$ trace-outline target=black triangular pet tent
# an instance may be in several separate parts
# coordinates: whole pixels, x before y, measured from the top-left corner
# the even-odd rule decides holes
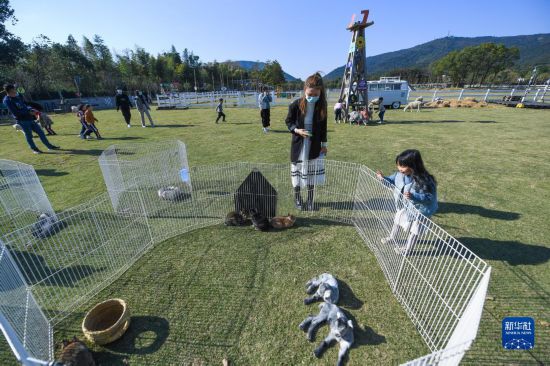
[[[269,182],[256,168],[252,171],[238,188],[234,196],[235,206],[235,211],[239,212],[243,210],[247,212],[254,208],[259,212],[268,217],[272,217],[276,216],[277,196],[277,192],[273,186]]]

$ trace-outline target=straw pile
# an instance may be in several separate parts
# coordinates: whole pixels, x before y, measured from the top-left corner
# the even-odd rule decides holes
[[[482,101],[478,101],[478,100],[472,97],[467,97],[462,100],[439,100],[431,102],[424,103],[423,106],[425,108],[483,108],[488,106],[487,102]]]

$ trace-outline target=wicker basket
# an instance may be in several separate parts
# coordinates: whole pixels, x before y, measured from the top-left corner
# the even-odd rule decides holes
[[[125,333],[129,326],[130,322],[130,313],[125,301],[118,299],[110,299],[98,304],[87,313],[82,324],[82,329],[85,336],[88,340],[96,344],[101,345],[110,343],[120,338]]]

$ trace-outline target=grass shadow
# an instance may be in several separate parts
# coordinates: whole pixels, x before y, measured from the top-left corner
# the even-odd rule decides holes
[[[127,136],[125,137],[112,137],[102,138],[102,140],[115,140],[128,141],[142,139],[144,138],[140,137]]]
[[[386,337],[377,333],[370,327],[366,326],[362,326],[357,320],[354,315],[349,312],[350,311],[343,310],[347,317],[353,322],[354,326],[354,343],[351,348],[353,349],[358,348],[362,346],[370,345],[374,346],[379,344],[386,343]]]
[[[485,208],[481,206],[463,204],[459,203],[443,202],[438,202],[438,213],[450,213],[469,214],[473,214],[488,218],[495,219],[510,221],[514,220],[518,220],[521,216],[521,214],[514,212],[509,212],[490,209]]]
[[[20,269],[29,285],[39,284],[49,286],[75,287],[79,281],[98,272],[103,271],[105,267],[95,267],[87,265],[74,265],[58,269],[49,266],[46,262],[43,256],[18,250],[10,249],[11,254],[20,266]],[[75,278],[75,273],[78,273],[78,278]]]
[[[62,171],[58,171],[55,169],[36,169],[35,172],[40,176],[62,176],[70,174],[67,172]]]
[[[345,282],[338,278],[339,291],[340,295],[338,305],[347,309],[355,309],[355,310],[359,309],[363,306],[364,302],[358,298],[356,296],[350,286]]]
[[[156,128],[172,128],[189,127],[195,127],[195,125],[191,124],[187,125],[173,124],[166,124],[160,125],[156,124],[155,127]]]
[[[287,130],[272,130],[270,129],[268,133],[287,133],[285,134],[291,133]]]
[[[464,123],[469,121],[459,120],[412,120],[392,121],[394,120],[386,122],[389,124],[393,124],[391,125],[398,124],[402,124],[406,125],[415,124],[430,124],[451,123]]]
[[[458,240],[484,260],[504,261],[513,266],[520,265],[536,265],[546,263],[550,258],[550,248],[540,245],[536,245],[526,244],[515,241],[500,241],[483,238],[461,237],[456,239]]]
[[[354,226],[351,224],[340,222],[338,222],[327,219],[311,217],[297,217],[294,227],[298,226],[302,227],[321,226]]]
[[[103,152],[105,150],[93,149],[84,150],[76,149],[62,149],[58,150],[58,151],[65,154],[78,155],[83,155],[100,156]]]
[[[170,333],[170,326],[168,320],[162,317],[154,316],[132,316],[130,326],[122,338],[104,347],[113,352],[119,353],[140,355],[154,353],[164,344]],[[97,358],[100,364],[104,362],[110,365],[110,359],[104,360]],[[106,353],[107,359],[114,354]],[[152,337],[148,334],[155,333]]]

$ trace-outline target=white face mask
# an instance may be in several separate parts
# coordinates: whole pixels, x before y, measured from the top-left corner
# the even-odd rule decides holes
[[[116,91],[117,94],[122,94],[122,90],[118,89]]]

